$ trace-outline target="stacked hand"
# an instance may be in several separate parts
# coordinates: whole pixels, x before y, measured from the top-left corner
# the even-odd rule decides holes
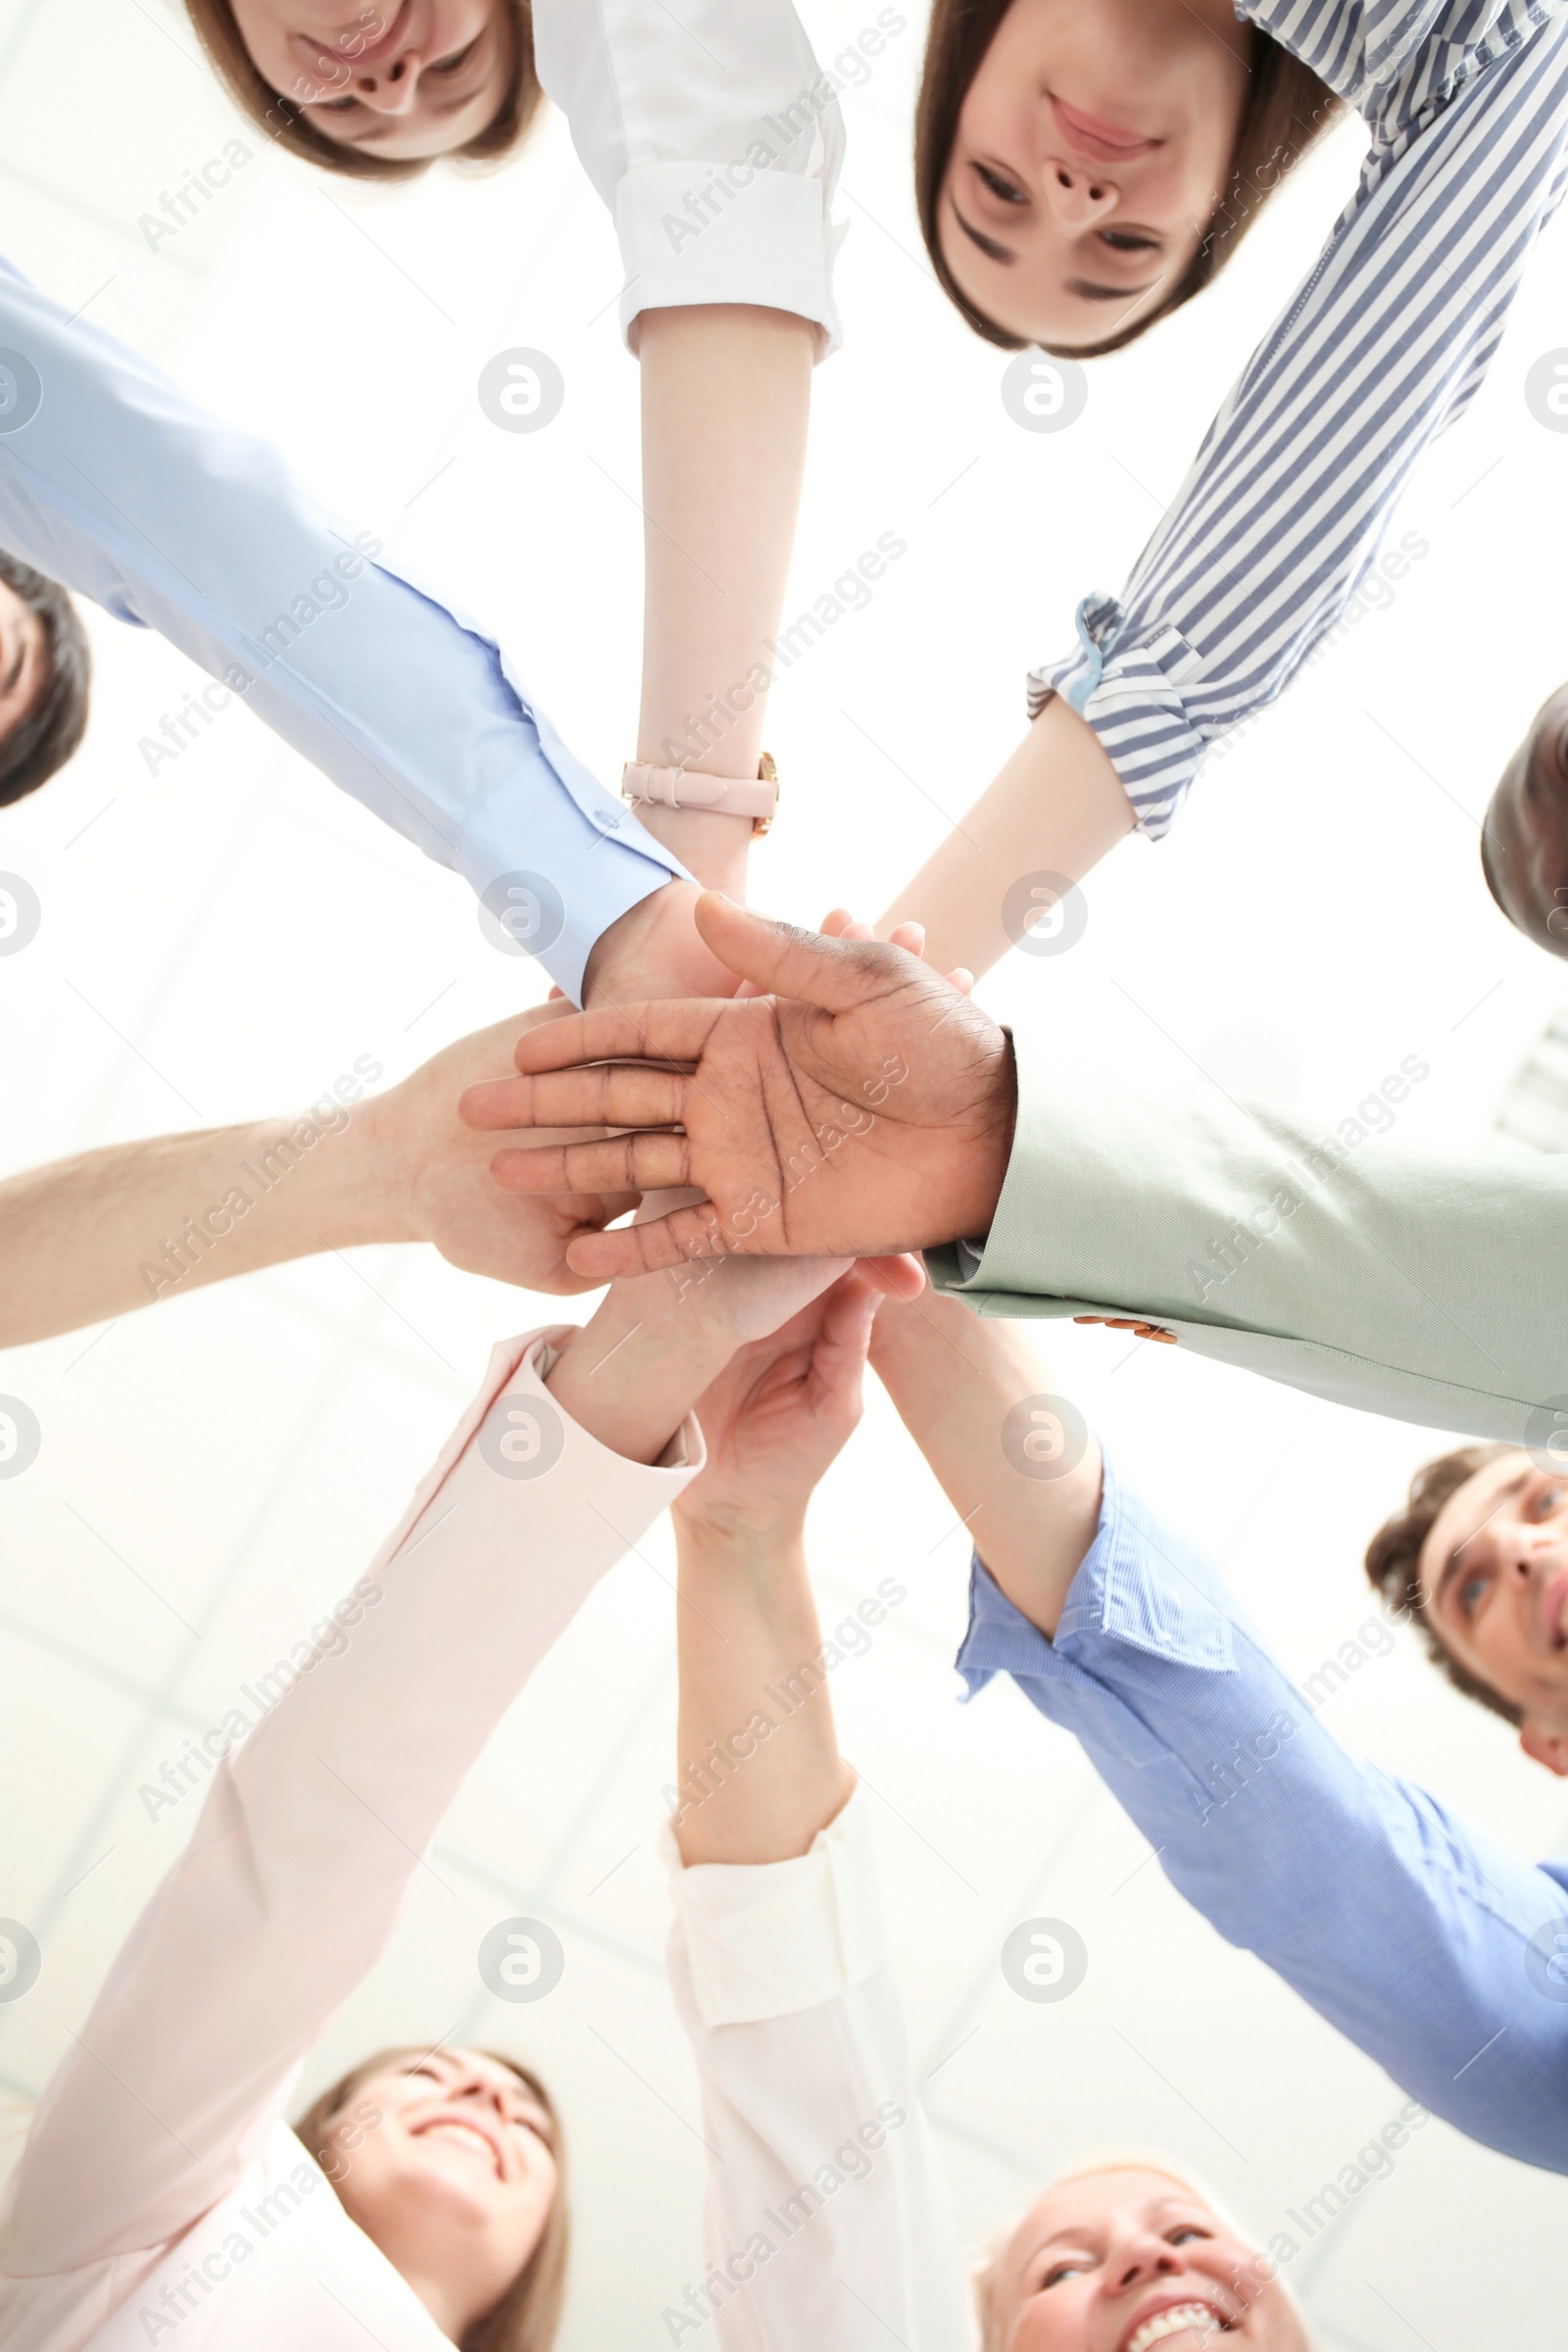
[[[766,995],[647,1004],[564,1016],[531,1029],[516,1044],[518,1078],[469,1087],[460,1108],[470,1127],[491,1131],[595,1126],[630,1131],[597,1141],[501,1150],[491,1164],[498,1186],[514,1193],[610,1195],[697,1186],[708,1201],[613,1234],[578,1226],[565,1250],[573,1274],[599,1280],[729,1253],[870,1258],[987,1230],[1010,1152],[1016,1087],[1007,1038],[962,992],[967,974],[942,981],[903,947],[794,931],[708,895],[697,904],[696,924],[712,955]]]

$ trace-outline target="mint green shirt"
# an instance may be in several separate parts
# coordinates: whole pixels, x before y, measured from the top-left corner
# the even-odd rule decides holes
[[[1195,1096],[1141,1090],[1060,1044],[1043,1026],[1013,1031],[1019,1102],[1012,1155],[988,1238],[926,1253],[933,1282],[985,1313],[1030,1317],[1129,1316],[1157,1323],[1183,1347],[1343,1403],[1434,1427],[1538,1447],[1559,1438],[1568,1464],[1568,1158],[1392,1141],[1348,1118],[1330,1136],[1298,1112],[1232,1101],[1216,1086]],[[1414,1056],[1385,1087],[1391,1104],[1428,1073]]]

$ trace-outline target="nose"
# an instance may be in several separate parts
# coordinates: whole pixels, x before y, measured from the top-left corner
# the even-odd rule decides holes
[[[1156,2236],[1140,2236],[1121,2246],[1110,2268],[1115,2278],[1116,2291],[1125,2293],[1161,2277],[1175,2277],[1183,2267],[1165,2242]]]
[[[1046,162],[1044,172],[1044,198],[1049,209],[1063,226],[1073,229],[1083,228],[1114,209],[1120,192],[1108,178],[1053,157]]]
[[[416,97],[422,60],[416,51],[411,48],[371,68],[355,70],[352,81],[353,94],[370,111],[390,117],[406,116],[413,110]]]

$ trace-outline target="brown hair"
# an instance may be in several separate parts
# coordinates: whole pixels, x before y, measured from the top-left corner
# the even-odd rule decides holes
[[[555,2193],[538,2244],[510,2289],[464,2336],[459,2352],[550,2352],[559,2332],[564,2308],[570,2235],[564,2147],[559,2114],[542,2081],[528,2068],[506,2053],[479,2052],[515,2075],[542,2106],[552,2123],[557,2180]],[[412,2048],[390,2048],[364,2060],[318,2096],[294,2127],[295,2133],[324,2171],[334,2152],[326,2142],[330,2126],[356,2092],[369,2079],[420,2054]]]
[[[1413,1476],[1404,1509],[1388,1520],[1374,1537],[1364,1557],[1367,1576],[1395,1615],[1412,1619],[1425,1635],[1430,1657],[1443,1668],[1456,1689],[1518,1727],[1525,1711],[1458,1663],[1443,1642],[1426,1609],[1420,1575],[1420,1556],[1423,1545],[1445,1504],[1479,1469],[1513,1448],[1497,1444],[1465,1446],[1427,1463]]]
[[[202,45],[227,92],[241,112],[287,152],[329,171],[364,179],[403,180],[421,175],[437,158],[390,158],[334,140],[321,131],[298,103],[274,90],[255,66],[240,34],[229,0],[185,0],[186,11]],[[474,163],[498,160],[519,145],[532,125],[542,98],[534,61],[530,0],[506,0],[514,50],[512,72],[500,109],[489,125],[454,153]]]
[[[0,579],[37,619],[44,641],[44,675],[28,709],[0,739],[0,805],[11,805],[37,789],[74,755],[85,731],[89,707],[90,654],[82,624],[67,592],[19,559],[0,550]]]
[[[1092,345],[1041,346],[1062,357],[1098,357],[1119,350],[1200,292],[1225,265],[1265,201],[1338,113],[1339,101],[1318,75],[1268,35],[1252,28],[1249,90],[1233,153],[1229,185],[1193,262],[1157,307],[1145,318]],[[972,330],[1004,350],[1024,350],[1026,341],[988,318],[959,288],[944,258],[939,233],[940,202],[964,99],[1012,0],[933,0],[916,115],[914,164],[916,203],[922,233],[937,280]]]

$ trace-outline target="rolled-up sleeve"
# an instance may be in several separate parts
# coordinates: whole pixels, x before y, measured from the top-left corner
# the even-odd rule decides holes
[[[1122,1486],[1107,1465],[1101,1528],[1071,1589],[1054,1642],[1014,1609],[975,1559],[970,1626],[957,1661],[972,1693],[999,1672],[1010,1673],[1039,1710],[1077,1736],[1098,1772],[1155,1849],[1167,1878],[1231,1942],[1252,1951],[1428,2108],[1481,2142],[1538,2166],[1568,2173],[1568,2000],[1547,1977],[1539,1938],[1558,1922],[1568,1933],[1568,1893],[1546,1870],[1534,1868],[1423,1790],[1349,1755],[1332,1737],[1240,1613],[1209,1563]]]
[[[840,330],[832,293],[833,261],[841,235],[831,212],[845,146],[836,75],[820,68],[790,0],[687,0],[676,10],[651,0],[534,0],[535,54],[542,85],[566,116],[578,155],[614,219],[625,272],[620,324],[629,341],[641,311],[700,304],[743,304],[794,313],[817,326],[819,357],[836,345]]]
[[[963,2266],[935,2149],[919,2103],[878,1905],[865,1794],[858,1790],[804,1856],[763,1866],[701,1865],[682,1870],[672,1835],[663,1837],[676,1906],[668,1956],[674,1999],[697,2061],[710,2162],[705,2213],[706,2282],[673,2289],[665,2317],[713,2318],[721,2352],[771,2352],[771,2347],[810,2345],[812,2352],[863,2352],[869,2333],[920,2352],[962,2352],[968,2340]]]
[[[1210,427],[1195,464],[1120,597],[1096,592],[1078,606],[1076,646],[1029,673],[1030,715],[1058,693],[1089,720],[1117,770],[1143,832],[1163,835],[1212,749],[1274,703],[1301,669],[1345,635],[1354,595],[1375,562],[1410,471],[1427,444],[1464,414],[1488,370],[1537,238],[1560,201],[1568,166],[1568,22],[1558,8],[1523,7],[1401,11],[1401,20],[1437,19],[1399,85],[1423,100],[1390,140],[1374,142],[1355,200]],[[1292,9],[1282,6],[1247,12],[1294,47],[1285,18],[1355,18],[1362,40],[1387,11]],[[1450,18],[1475,20],[1468,46],[1445,35]],[[1400,561],[1419,560],[1426,543],[1405,533]]]

